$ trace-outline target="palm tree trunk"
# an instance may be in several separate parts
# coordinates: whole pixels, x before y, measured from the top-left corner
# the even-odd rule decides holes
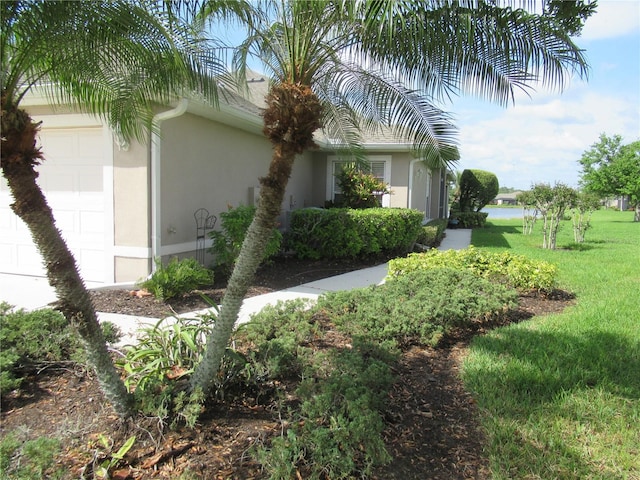
[[[289,178],[295,158],[295,152],[282,148],[276,147],[268,177],[261,179],[260,197],[253,220],[249,227],[237,260],[227,285],[218,318],[211,333],[207,339],[207,347],[201,361],[191,377],[191,388],[200,388],[207,394],[212,391],[221,363],[238,317],[243,300],[254,278],[256,272],[263,258],[267,243],[276,224],[276,220],[280,213],[286,187],[286,183],[271,181],[275,178]]]
[[[195,370],[191,378],[191,389],[200,388],[206,395],[211,392],[243,301],[263,257],[267,242],[281,210],[281,206],[296,155],[315,145],[313,141],[313,132],[319,128],[322,108],[317,98],[310,88],[302,85],[285,83],[272,88],[267,97],[267,108],[264,113],[264,132],[274,146],[274,152],[267,176],[260,179],[261,193],[255,216],[249,228],[226,289],[218,318],[211,333],[207,339],[207,346],[202,360]]]
[[[42,157],[35,140],[40,125],[33,123],[27,113],[21,110],[6,108],[3,102],[1,167],[15,201],[11,206],[14,213],[22,219],[29,229],[35,245],[42,256],[49,284],[55,289],[58,300],[56,307],[77,331],[85,349],[89,365],[94,369],[103,392],[118,414],[124,418],[132,415],[133,411],[131,399],[111,360],[90,296],[78,272],[75,260],[56,226],[52,211],[36,181],[38,174],[34,167]]]

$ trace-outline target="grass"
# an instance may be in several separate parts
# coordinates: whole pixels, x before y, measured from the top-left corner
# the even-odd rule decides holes
[[[495,479],[640,479],[640,296],[640,224],[632,222],[633,212],[598,211],[593,215],[593,228],[587,231],[585,244],[575,246],[570,222],[566,222],[559,234],[557,251],[543,250],[540,224],[529,237],[522,234],[519,220],[488,221],[488,228],[474,230],[472,240],[473,246],[494,251],[506,250],[532,258],[550,261],[558,265],[561,287],[576,293],[576,305],[559,314],[535,318],[529,321],[496,330],[486,336],[475,339],[463,369],[464,381],[478,401],[487,435],[487,445]]]

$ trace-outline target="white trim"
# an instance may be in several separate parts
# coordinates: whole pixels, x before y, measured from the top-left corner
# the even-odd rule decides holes
[[[103,128],[103,136],[104,152],[108,159],[103,169],[103,182],[104,214],[105,226],[104,259],[105,263],[104,268],[104,283],[113,283],[115,280],[115,267],[114,254],[113,250],[115,241],[114,230],[114,179],[113,134],[106,124]]]
[[[86,114],[58,114],[36,115],[38,114],[31,116],[34,120],[43,122],[42,127],[48,130],[53,129],[66,129],[80,127],[104,127],[103,122],[98,118],[94,116]]]
[[[151,248],[145,247],[121,246],[113,246],[113,253],[114,257],[138,258],[143,259],[148,259],[152,258],[151,253]]]
[[[190,252],[195,252],[197,248],[196,241],[190,241],[177,244],[163,245],[160,250],[160,256],[164,257],[165,256],[175,255],[182,254]],[[213,245],[213,239],[205,239],[205,249],[211,248]]]

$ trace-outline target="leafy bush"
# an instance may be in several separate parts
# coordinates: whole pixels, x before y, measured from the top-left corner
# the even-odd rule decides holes
[[[381,195],[390,193],[387,185],[370,173],[363,172],[354,164],[344,164],[337,176],[337,182],[341,192],[341,200],[337,206],[348,208],[359,209],[381,207]]]
[[[292,212],[290,227],[288,234],[288,244],[299,258],[310,258],[314,259],[329,258],[356,257],[362,249],[363,242],[356,229],[354,220],[348,209],[320,209],[309,208],[296,210]]]
[[[455,327],[469,327],[473,321],[493,318],[516,305],[517,293],[508,287],[494,284],[468,271],[448,268],[433,268],[429,270],[419,270],[394,277],[383,285],[349,291],[330,293],[319,299],[318,307],[325,309],[337,326],[352,335],[358,335],[376,342],[394,341],[401,345],[415,343],[435,345]]]
[[[78,337],[60,312],[52,309],[42,309],[29,312],[22,309],[15,310],[5,302],[1,302],[0,310],[0,393],[4,394],[20,386],[22,376],[43,363],[52,363],[68,361],[84,362],[84,351]],[[116,342],[121,334],[118,327],[107,321],[101,324],[105,341]]]
[[[139,286],[145,289],[151,293],[157,298],[164,301],[187,294],[198,288],[212,284],[213,280],[213,272],[200,265],[194,258],[187,258],[180,260],[174,257],[170,261],[166,266],[162,264],[161,260],[156,259],[156,271],[145,281],[139,282]]]
[[[215,319],[214,315],[202,315],[196,318],[172,317],[160,320],[154,325],[142,328],[137,343],[125,347],[126,358],[119,361],[127,375],[125,383],[130,390],[145,390],[148,386],[163,382],[167,379],[176,379],[192,373],[193,369],[201,359],[204,352],[206,337],[212,332]]]
[[[557,267],[547,262],[528,259],[527,257],[506,252],[487,252],[471,246],[462,250],[450,250],[444,251],[432,250],[427,252],[411,254],[404,258],[393,259],[389,263],[389,280],[417,270],[437,269],[444,267],[456,269],[469,270],[476,275],[503,282],[512,287],[522,290],[537,290],[543,292],[550,292],[556,287],[557,275]]]
[[[162,420],[172,417],[172,425],[183,419],[189,427],[194,425],[200,413],[204,398],[200,389],[188,395],[177,386],[182,378],[189,375],[201,360],[205,347],[205,339],[212,331],[215,320],[215,314],[208,314],[193,318],[173,317],[161,320],[154,325],[141,330],[141,335],[137,344],[125,346],[125,358],[118,360],[118,364],[126,373],[125,384],[134,394],[135,399],[142,412],[156,416]]]
[[[291,225],[289,235],[289,244],[299,258],[338,258],[387,252],[405,253],[411,249],[421,231],[422,213],[416,210],[405,209],[375,208],[363,210],[343,209],[302,209],[292,212]]]
[[[214,230],[208,234],[213,240],[213,246],[209,251],[215,256],[215,266],[229,272],[232,270],[239,254],[248,229],[254,217],[256,209],[254,206],[240,206],[236,208],[229,207],[229,211],[220,213],[221,223],[221,231]],[[274,228],[270,238],[265,240],[267,243],[263,261],[267,260],[279,252],[282,241],[282,235],[279,230]]]

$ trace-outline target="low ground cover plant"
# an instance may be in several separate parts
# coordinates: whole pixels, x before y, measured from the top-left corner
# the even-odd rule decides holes
[[[84,351],[76,334],[60,312],[48,308],[32,311],[16,310],[4,301],[0,305],[0,394],[5,394],[19,387],[25,376],[39,368],[58,365],[68,362],[84,363]],[[105,340],[109,343],[116,342],[122,334],[116,325],[104,321],[101,326]]]
[[[435,270],[410,272],[378,287],[326,294],[314,307],[303,301],[287,302],[264,309],[235,333],[233,342],[238,351],[247,361],[247,371],[264,386],[267,381],[276,389],[295,380],[298,384],[293,394],[282,394],[281,414],[285,419],[281,435],[255,449],[255,454],[270,478],[295,478],[297,474],[305,478],[366,478],[373,468],[391,460],[381,438],[387,395],[393,383],[392,371],[401,349],[411,344],[435,345],[453,328],[469,328],[473,323],[490,320],[516,305],[517,292],[503,285],[496,285],[468,271]],[[332,348],[322,349],[317,346],[328,343],[325,333],[332,330]],[[344,337],[337,345],[335,329]]]
[[[199,416],[204,399],[201,392],[195,391],[187,395],[182,381],[192,372],[196,364],[201,361],[205,346],[205,339],[211,333],[216,314],[203,314],[195,318],[169,317],[141,329],[137,343],[123,347],[124,357],[119,359],[117,363],[125,374],[125,385],[133,394],[139,410],[146,414],[154,416],[173,425],[183,420],[187,425],[193,426]]]
[[[318,305],[332,315],[337,326],[352,335],[362,336],[376,342],[391,341],[403,346],[412,344],[435,345],[454,328],[464,327],[469,328],[473,322],[492,319],[517,305],[517,292],[505,286],[494,284],[469,271],[446,268],[434,268],[427,270],[418,270],[393,278],[383,285],[349,291],[330,293],[320,299]]]
[[[413,271],[435,269],[445,267],[460,270],[469,270],[475,274],[520,290],[534,290],[545,293],[551,292],[556,288],[558,269],[553,263],[541,260],[534,260],[522,255],[514,254],[508,251],[496,252],[488,252],[471,246],[461,250],[448,250],[444,251],[434,250],[422,253],[413,253],[404,258],[393,259],[389,263],[389,279],[401,276]]]

